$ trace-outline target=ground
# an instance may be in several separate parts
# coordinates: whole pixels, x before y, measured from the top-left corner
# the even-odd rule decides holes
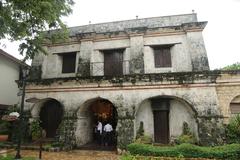
[[[118,154],[117,156],[116,152],[104,151],[98,151],[80,150],[74,150],[76,151],[62,152],[43,152],[42,155],[42,159],[47,160],[117,160],[118,158]],[[36,151],[25,150],[21,152],[21,155],[24,157],[35,157],[37,158],[40,152]]]

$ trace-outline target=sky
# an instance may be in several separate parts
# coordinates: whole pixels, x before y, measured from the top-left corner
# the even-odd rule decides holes
[[[93,24],[98,23],[115,21],[133,19],[137,17],[142,18],[152,17],[181,14],[192,13],[192,10],[197,13],[199,21],[209,21],[203,32],[203,35],[211,69],[216,69],[233,63],[240,62],[240,0],[117,0],[75,0],[75,4],[73,8],[73,13],[69,16],[62,19],[69,27],[89,24],[89,20]],[[6,41],[1,41],[1,48],[18,58],[20,58],[18,51],[18,43],[14,43],[4,40]]]

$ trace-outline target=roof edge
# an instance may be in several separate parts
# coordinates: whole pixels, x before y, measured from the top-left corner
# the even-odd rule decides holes
[[[18,64],[21,65],[25,66],[29,66],[29,65],[22,61],[13,56],[1,49],[0,50],[0,55],[4,56],[5,57],[13,62]]]

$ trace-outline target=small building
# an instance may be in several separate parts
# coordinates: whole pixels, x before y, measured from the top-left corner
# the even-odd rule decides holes
[[[0,49],[0,93],[0,110],[4,110],[7,109],[8,106],[12,106],[18,104],[19,102],[19,96],[17,95],[19,91],[18,85],[15,80],[19,80],[20,73],[20,69],[23,63],[18,59],[12,56],[4,51]]]
[[[240,105],[240,71],[210,71],[202,33],[207,22],[198,22],[196,13],[139,19],[87,25],[69,28],[70,40],[52,44],[48,43],[42,44],[49,53],[48,55],[39,54],[32,60],[32,73],[26,89],[26,109],[30,110],[33,118],[40,118],[47,137],[51,138],[60,135],[66,144],[80,147],[94,141],[94,128],[98,119],[104,123],[111,123],[114,130],[113,142],[120,148],[124,148],[135,139],[141,123],[143,127],[144,134],[152,138],[153,142],[165,144],[170,143],[182,134],[184,122],[188,124],[190,130],[201,144],[218,144],[224,141],[224,131],[223,124],[227,123],[232,113],[239,112]]]

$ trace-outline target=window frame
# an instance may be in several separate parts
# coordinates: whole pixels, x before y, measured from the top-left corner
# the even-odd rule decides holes
[[[154,57],[154,64],[155,68],[171,68],[172,66],[172,58],[171,49],[172,45],[161,45],[157,46],[152,46]],[[165,54],[169,54],[168,57],[169,55],[168,59],[169,63],[164,64],[164,63],[163,61],[161,65],[160,63],[162,62],[158,62],[159,57],[157,60],[157,54],[164,54],[161,56],[163,57],[167,55],[163,55]],[[168,53],[164,52],[166,53],[163,52],[165,51],[160,52],[160,50],[166,50],[166,48]],[[158,49],[158,53],[157,51]]]
[[[61,56],[62,64],[61,70],[61,74],[68,74],[75,73],[76,71],[76,66],[77,52],[68,52],[59,54]],[[72,58],[74,57],[73,65],[71,67],[73,68],[69,69],[65,69],[67,68],[64,69],[64,66],[67,67],[64,65],[67,65],[66,58],[64,62],[64,57],[67,57],[70,56],[68,57],[73,56]],[[68,64],[70,63],[71,64],[69,61]]]

